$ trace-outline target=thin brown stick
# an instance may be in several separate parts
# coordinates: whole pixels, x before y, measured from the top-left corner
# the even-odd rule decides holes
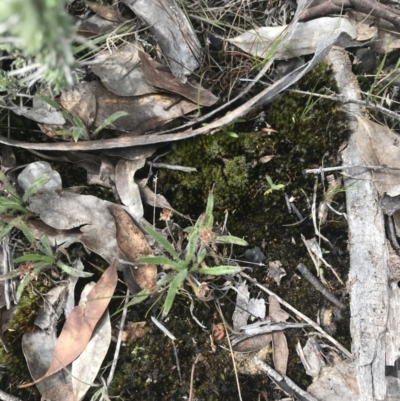
[[[196,356],[195,360],[192,365],[191,374],[190,385],[190,389],[188,401],[192,401],[193,397],[193,384],[195,368],[198,361],[201,355],[201,353],[200,353]]]

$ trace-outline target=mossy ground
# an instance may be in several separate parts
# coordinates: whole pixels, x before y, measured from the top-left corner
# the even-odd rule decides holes
[[[315,177],[302,175],[303,168],[337,165],[336,152],[346,136],[341,114],[332,102],[322,99],[310,106],[314,99],[290,91],[265,108],[266,120],[277,133],[243,132],[251,124],[237,123],[233,130],[239,135],[236,139],[223,132],[215,135],[203,136],[175,144],[165,162],[198,168],[198,172],[190,174],[167,170],[160,171],[157,191],[164,194],[175,208],[195,219],[204,209],[209,190],[214,186],[216,222],[223,223],[225,211],[229,211],[228,228],[233,235],[242,236],[253,246],[260,246],[264,243],[268,261],[280,259],[287,273],[279,287],[272,281],[266,282],[270,288],[311,318],[315,319],[322,297],[304,280],[299,279],[295,272],[296,267],[301,261],[314,270],[300,237],[313,238],[314,232],[310,216],[310,203],[312,199]],[[137,398],[149,400],[173,400],[186,396],[189,389],[190,373],[196,354],[201,351],[203,358],[196,366],[194,385],[194,397],[198,400],[227,400],[238,399],[230,352],[217,348],[216,355],[211,352],[210,330],[213,323],[220,321],[213,304],[196,303],[195,314],[208,330],[203,330],[193,321],[188,310],[189,304],[184,298],[178,298],[166,325],[178,339],[177,344],[183,379],[183,384],[179,383],[172,343],[155,328],[150,328],[144,338],[126,347],[120,360],[118,375],[112,387],[112,394],[120,396],[124,399]],[[330,221],[321,231],[334,245],[334,250],[322,244],[329,253],[327,257],[345,281],[347,272],[346,224],[339,218],[330,215]],[[298,89],[325,94],[325,87],[335,90],[329,68],[322,63],[299,83]],[[289,331],[287,335],[290,352],[288,375],[305,389],[310,382],[293,348],[299,338],[304,344],[302,331]],[[257,400],[261,391],[267,391],[268,395],[278,399],[269,380],[262,376],[256,377],[240,375],[242,393],[245,400]],[[295,204],[307,220],[296,226],[296,217],[288,212],[282,189],[263,196],[267,188],[266,175],[270,176],[273,182],[285,184],[285,193],[296,198]],[[350,340],[347,324],[341,324],[336,337],[348,347]],[[224,298],[223,312],[229,322],[234,308],[234,298]],[[264,283],[267,273],[266,267],[257,267],[252,274]],[[324,271],[332,291],[341,289],[331,273]],[[259,158],[266,155],[276,155],[267,165],[258,163]],[[335,197],[336,207],[343,206],[344,194]],[[322,189],[318,186],[318,201],[322,196]],[[234,248],[237,259],[242,250]]]
[[[172,154],[162,161],[197,168],[199,172],[190,174],[167,170],[160,171],[157,192],[165,194],[175,209],[196,219],[204,210],[209,190],[215,185],[215,217],[219,224],[223,222],[225,211],[230,212],[227,226],[232,235],[244,237],[253,246],[264,246],[268,261],[280,260],[287,273],[279,287],[272,281],[266,282],[269,287],[308,316],[315,319],[321,298],[311,286],[295,274],[295,267],[301,262],[313,269],[300,236],[313,237],[314,232],[310,218],[310,208],[315,178],[302,175],[303,168],[336,165],[336,152],[345,138],[346,127],[342,122],[342,117],[335,104],[325,99],[310,104],[316,99],[288,91],[264,109],[266,121],[277,133],[252,132],[253,122],[239,123],[229,129],[239,134],[237,139],[225,133],[199,137],[172,145]],[[230,353],[219,347],[213,353],[210,335],[212,324],[221,322],[214,304],[195,301],[194,314],[208,329],[201,329],[191,318],[189,298],[178,296],[165,326],[177,337],[176,343],[182,378],[180,382],[172,343],[153,325],[149,325],[144,337],[122,348],[115,379],[109,393],[123,400],[136,399],[147,400],[176,400],[188,396],[192,365],[198,353],[202,355],[194,374],[194,400],[238,400],[236,384]],[[345,225],[341,218],[330,216],[330,221],[321,231],[334,245],[334,250],[322,244],[330,252],[327,257],[345,281],[347,272],[346,236]],[[273,399],[279,398],[269,380],[263,376],[256,377],[239,375],[243,399],[256,401],[263,390]],[[299,83],[298,89],[325,94],[325,87],[335,90],[329,69],[322,63]],[[302,331],[292,331],[287,334],[291,354],[288,375],[300,385],[306,387],[310,382],[293,349],[298,338],[305,344]],[[307,220],[296,226],[297,218],[288,212],[283,192],[296,198],[295,204]],[[8,369],[6,378],[12,385],[19,380],[29,381],[29,377],[18,375],[18,366],[25,365],[22,357]],[[140,305],[128,313],[130,321],[149,320],[146,314],[152,303]],[[230,321],[234,307],[234,296],[220,299],[225,318]],[[273,191],[268,195],[263,194],[268,188],[266,174],[277,184],[285,184],[284,190]],[[349,346],[348,327],[343,324],[337,334],[337,338]],[[267,268],[257,267],[252,274],[265,284]],[[325,275],[333,291],[339,287],[331,273],[326,270]],[[38,399],[34,390],[24,391],[23,400]],[[261,156],[275,155],[270,162],[262,165],[258,162]],[[8,339],[17,347],[22,334]],[[338,208],[344,201],[343,194],[335,198]],[[234,248],[235,256],[240,259],[244,249]],[[7,356],[0,354],[0,364],[7,362]],[[106,360],[112,360],[113,352],[112,346]],[[322,197],[321,186],[318,186],[318,200]],[[227,346],[225,339],[221,344]]]

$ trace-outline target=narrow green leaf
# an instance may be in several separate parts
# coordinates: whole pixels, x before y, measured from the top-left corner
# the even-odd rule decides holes
[[[238,273],[242,271],[242,268],[238,266],[216,266],[218,267],[202,268],[198,268],[192,269],[192,273],[196,273],[208,275],[220,275],[233,274]]]
[[[32,196],[38,192],[50,179],[50,178],[46,173],[35,180],[32,184],[25,192],[23,196],[22,201],[25,202]]]
[[[214,196],[212,192],[211,191],[208,197],[207,205],[205,215],[205,227],[211,230],[213,226],[214,220],[213,216],[214,200]]]
[[[233,132],[229,132],[228,130],[227,134],[228,133],[230,137],[237,138],[239,137],[237,133]]]
[[[135,305],[142,302],[146,299],[151,295],[151,292],[148,290],[143,290],[133,296],[131,301],[129,301],[127,305],[125,307],[127,308],[131,306]]]
[[[198,253],[197,258],[197,263],[200,264],[204,259],[207,253],[207,249],[205,248],[204,248]]]
[[[1,229],[0,230],[0,239],[1,239],[7,235],[12,229],[15,226],[17,218],[13,220],[8,224],[3,224]]]
[[[166,317],[171,309],[177,292],[182,283],[186,277],[188,273],[187,269],[185,269],[177,273],[177,274],[171,283],[169,287],[165,302],[164,301],[162,316],[164,318]]]
[[[16,263],[19,263],[29,261],[35,262],[36,261],[40,261],[46,263],[50,266],[54,263],[54,258],[50,256],[43,255],[37,254],[27,254],[13,260],[15,264]]]
[[[124,116],[130,115],[128,114],[130,113],[123,111],[119,111],[114,113],[110,116],[93,132],[92,136],[96,136],[98,133],[118,119]]]
[[[216,242],[220,243],[224,243],[237,245],[244,246],[248,246],[248,242],[238,237],[232,236],[217,236],[215,239]]]
[[[186,227],[183,231],[187,233],[191,233],[190,234],[194,232],[195,230],[196,232],[196,227],[192,226],[188,227]]]
[[[174,249],[172,245],[168,242],[168,240],[149,225],[145,225],[144,229],[146,232],[148,234],[158,242],[175,260],[179,261],[180,259],[178,254]]]
[[[80,277],[85,278],[93,276],[93,273],[85,272],[72,267],[65,264],[58,260],[57,265],[59,267],[68,274],[75,277]]]
[[[190,234],[190,237],[188,243],[186,247],[186,251],[185,260],[186,264],[189,264],[193,257],[196,251],[198,245],[199,237],[198,233],[197,232],[193,232],[195,233]]]
[[[162,265],[168,265],[175,269],[177,268],[178,264],[167,257],[151,256],[149,257],[141,257],[135,260],[139,263],[144,263]]]
[[[35,241],[34,235],[32,233],[22,219],[20,219],[20,221],[18,223],[18,227],[23,233],[29,242],[32,243]]]
[[[0,171],[0,180],[3,184],[3,187],[6,192],[18,199],[19,199],[19,196],[9,180],[3,171]]]
[[[54,257],[54,254],[53,249],[50,244],[48,239],[47,236],[43,235],[41,238],[40,242],[39,247],[41,246],[42,247],[42,251],[45,255],[49,256]]]
[[[20,283],[17,289],[16,295],[16,299],[18,303],[20,299],[25,288],[29,283],[32,279],[36,278],[40,272],[43,268],[43,266],[38,266],[34,268],[31,273],[25,276]]]
[[[2,197],[0,197],[0,207],[4,208],[5,209],[11,209],[17,211],[19,211],[23,213],[28,214],[30,213],[30,211],[22,206],[21,201],[18,199],[10,199]]]
[[[57,110],[60,108],[60,105],[55,101],[49,97],[45,95],[41,94],[36,94],[37,99],[38,98],[49,105],[53,108]]]

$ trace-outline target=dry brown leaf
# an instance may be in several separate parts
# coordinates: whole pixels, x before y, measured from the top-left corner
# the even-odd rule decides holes
[[[283,331],[277,331],[272,333],[273,351],[273,358],[275,370],[283,376],[287,376],[286,375],[289,353],[286,337]],[[269,315],[274,321],[279,322],[283,322],[288,319],[289,315],[280,308],[280,304],[275,296],[269,296],[269,303],[270,304],[269,311]]]
[[[117,242],[120,249],[128,261],[132,263],[136,262],[137,258],[147,256],[153,255],[152,250],[145,236],[133,221],[131,217],[120,207],[112,205],[109,208],[110,214],[114,217],[117,231]],[[136,283],[143,289],[154,290],[156,283],[157,266],[150,264],[146,264],[129,268]]]
[[[235,352],[246,353],[256,351],[261,349],[267,346],[271,343],[272,339],[272,333],[267,333],[263,334],[247,337],[249,338],[241,338],[239,342],[232,341],[232,347]]]
[[[163,208],[160,214],[159,220],[162,221],[170,221],[172,214],[173,216],[173,211],[169,209],[165,208]]]
[[[102,5],[95,2],[92,2],[85,0],[85,4],[94,12],[98,15],[107,20],[113,22],[122,22],[119,13],[118,9],[116,4],[109,6]]]
[[[68,384],[64,384],[55,386],[51,388],[44,393],[42,394],[41,401],[76,401],[72,390],[72,385],[73,384],[69,383]]]
[[[52,362],[45,375],[34,382],[19,386],[22,388],[35,384],[59,371],[75,360],[82,352],[86,347],[98,322],[104,313],[114,292],[118,278],[115,262],[106,269],[102,276],[89,293],[87,297],[87,302],[79,305],[74,308],[69,315],[64,325],[59,337],[55,348]]]
[[[357,31],[357,36],[356,41],[364,41],[372,39],[376,35],[378,31],[377,23],[377,19],[373,16],[351,10],[348,10],[346,13],[347,18],[348,18]]]
[[[150,84],[156,87],[172,93],[178,94],[192,101],[193,102],[202,106],[211,106],[219,99],[209,91],[197,85],[193,85],[188,82],[184,84],[173,75],[170,71],[147,55],[146,53],[140,51],[139,56],[142,63],[142,68],[145,79]]]
[[[78,34],[85,37],[92,37],[92,36],[105,34],[118,28],[119,24],[105,19],[96,14],[86,19],[79,24],[78,29]]]

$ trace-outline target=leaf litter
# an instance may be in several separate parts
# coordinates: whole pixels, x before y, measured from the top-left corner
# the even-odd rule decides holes
[[[153,256],[153,250],[142,230],[143,208],[141,197],[153,206],[166,208],[164,220],[169,221],[173,210],[168,201],[134,179],[135,172],[141,168],[158,146],[138,150],[129,139],[124,138],[106,143],[107,152],[100,155],[84,154],[77,155],[73,151],[43,157],[64,158],[87,169],[88,183],[115,189],[124,207],[94,197],[66,191],[44,193],[44,190],[30,197],[28,209],[39,217],[28,216],[15,222],[15,226],[22,229],[24,223],[37,239],[47,234],[51,246],[80,242],[89,250],[98,254],[111,264],[89,293],[89,300],[71,309],[75,282],[68,287],[58,283],[51,303],[56,313],[48,312],[46,324],[37,319],[34,324],[40,328],[37,338],[33,336],[29,342],[30,332],[24,335],[24,347],[26,351],[45,343],[50,346],[45,352],[48,367],[31,375],[39,387],[53,377],[56,388],[41,388],[42,395],[48,399],[82,399],[96,376],[109,345],[111,328],[106,309],[117,283],[117,268],[124,270],[124,277],[132,293],[146,289],[145,297],[156,289],[157,269],[155,263],[137,264],[137,258]],[[131,137],[154,131],[167,122],[185,116],[203,106],[212,106],[218,99],[213,93],[186,79],[197,67],[201,50],[197,37],[178,7],[174,14],[166,13],[167,6],[162,0],[161,14],[140,15],[141,2],[125,0],[126,4],[147,22],[160,42],[171,70],[142,51],[143,47],[138,42],[120,47],[109,55],[105,52],[97,56],[91,70],[103,81],[83,82],[62,94],[59,103],[71,115],[71,119],[89,130],[106,126],[127,133]],[[304,324],[286,323],[288,316],[274,296],[270,296],[269,318],[265,318],[265,304],[263,300],[250,298],[245,281],[236,288],[238,295],[234,317],[234,329],[241,332],[242,340],[234,344],[237,352],[249,352],[265,346],[272,341],[276,371],[285,377],[289,350],[283,329],[304,327]],[[284,78],[278,85],[245,108],[249,109],[258,101],[265,102],[297,80],[320,59],[332,44],[330,32],[337,29],[345,31],[352,39],[367,40],[380,29],[374,26],[373,32],[353,17],[349,19],[322,18],[297,25],[286,43],[274,57],[290,57],[316,53],[315,57],[307,66]],[[360,120],[358,145],[367,165],[398,167],[394,133],[367,120]],[[53,137],[65,121],[58,107],[49,107],[36,98],[31,108],[13,106],[8,109],[42,124],[42,129]],[[229,41],[243,50],[259,56],[269,51],[272,39],[267,39],[263,32],[280,31],[274,34],[275,41],[284,30],[267,28],[251,31]],[[373,171],[379,193],[395,197],[398,193],[396,173],[389,170]],[[121,22],[117,7],[104,7],[94,3],[86,2],[98,15],[98,21],[104,18],[114,22]],[[64,293],[68,293],[69,305],[65,313],[69,315],[57,340],[55,336],[55,322],[60,316]],[[285,273],[279,261],[270,262],[270,277],[279,284]],[[197,131],[164,137],[165,142],[211,131],[211,126]],[[326,46],[317,47],[314,32],[320,40],[322,31],[328,31]],[[102,149],[103,142],[97,144],[77,145],[76,150]],[[174,49],[168,48],[168,42],[181,42],[184,51],[177,55]],[[129,114],[110,122],[111,115],[124,110]],[[223,126],[234,115],[216,122],[215,126]],[[317,376],[319,369],[309,367],[306,372]],[[14,221],[8,213],[1,217],[7,223]],[[260,163],[266,163],[275,156],[271,155],[260,159]],[[148,140],[163,143],[163,139],[148,136]],[[69,149],[56,144],[46,149]],[[126,272],[130,272],[133,285],[129,286]],[[260,321],[247,324],[249,316]],[[138,138],[136,144],[148,143],[145,139]],[[72,363],[72,380],[67,367]],[[388,143],[383,154],[381,142]],[[344,375],[340,364],[334,367]],[[305,29],[307,25],[312,28],[309,35]],[[11,140],[2,142],[19,146]],[[312,348],[310,340],[304,349]],[[297,42],[303,35],[302,46]],[[176,33],[171,38],[172,26]],[[355,374],[350,372],[350,382]],[[243,337],[252,341],[246,343]]]

